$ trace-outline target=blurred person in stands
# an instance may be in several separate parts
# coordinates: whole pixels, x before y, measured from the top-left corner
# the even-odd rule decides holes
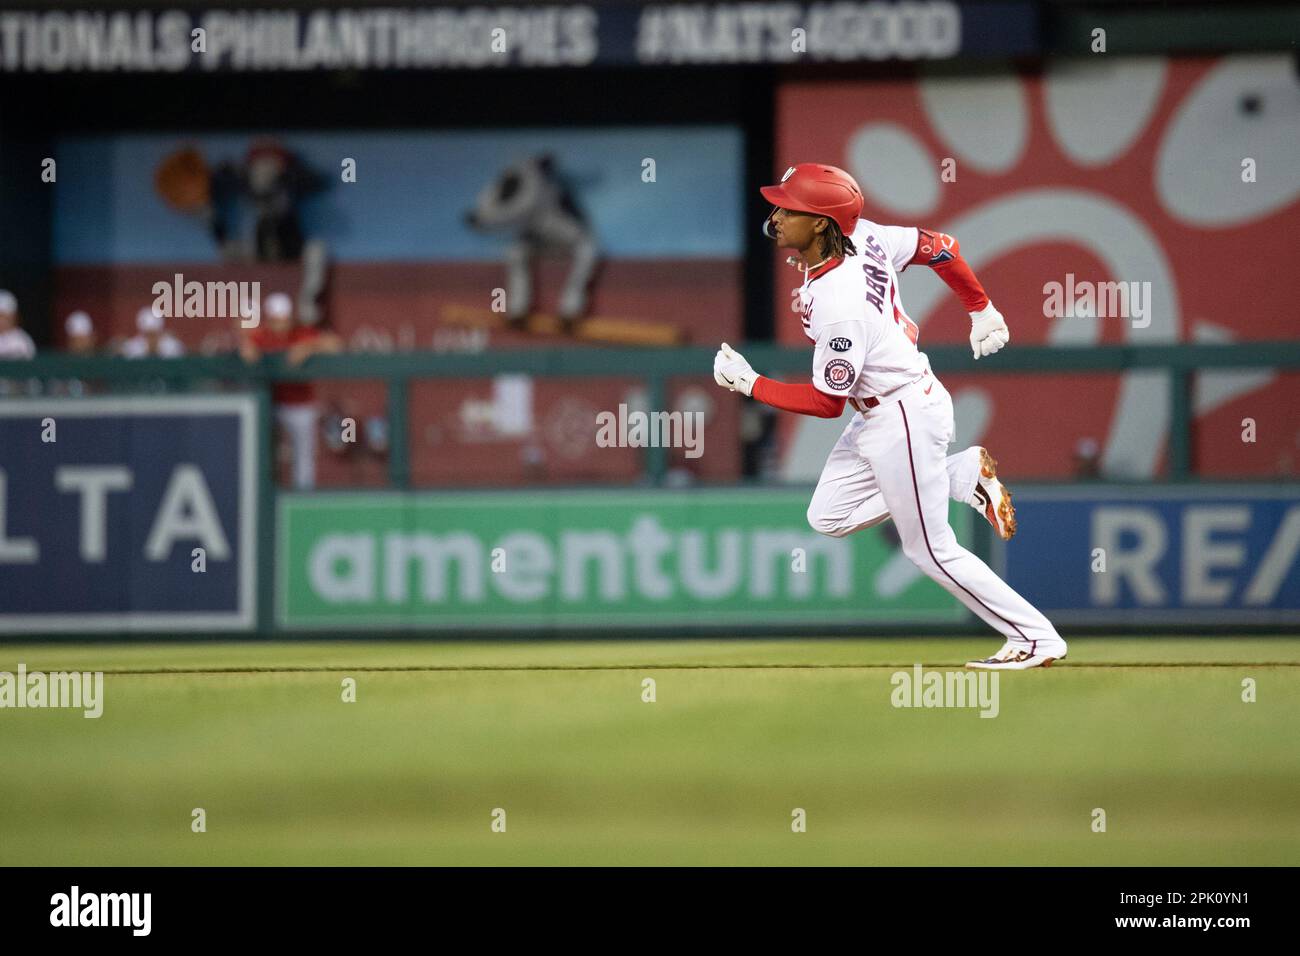
[[[150,307],[146,307],[139,310],[136,317],[137,334],[126,340],[121,347],[121,355],[129,359],[152,357],[174,358],[184,355],[185,350],[181,342],[165,330],[163,318]]]
[[[95,355],[97,350],[97,343],[93,322],[89,314],[83,311],[74,311],[65,318],[65,333],[67,341],[67,353],[79,357],[91,357]]]
[[[339,335],[296,323],[292,299],[285,293],[277,292],[267,296],[262,308],[262,322],[257,328],[245,330],[241,338],[240,355],[249,364],[259,361],[264,354],[283,353],[288,367],[297,367],[315,354],[337,354],[344,349]],[[315,385],[310,382],[282,382],[275,385],[273,391],[277,422],[288,439],[292,454],[292,485],[298,489],[309,489],[314,487],[318,422],[320,413],[316,400]]]
[[[88,313],[79,310],[71,313],[65,318],[66,354],[80,358],[94,357],[97,353],[97,341],[92,320]],[[53,380],[50,384],[50,394],[59,395],[80,396],[99,389],[80,379]]]
[[[19,327],[19,316],[17,298],[7,290],[0,290],[0,359],[30,359],[35,357],[35,345],[29,334]]]
[[[1074,477],[1079,480],[1099,480],[1103,477],[1101,461],[1101,444],[1093,437],[1083,437],[1076,442],[1074,453]]]
[[[16,297],[9,291],[0,289],[0,361],[31,359],[35,357],[35,345],[29,334],[19,327],[19,315]],[[0,395],[17,395],[24,391],[24,384],[17,380],[0,379]],[[40,394],[41,381],[32,378],[26,384],[27,394]]]

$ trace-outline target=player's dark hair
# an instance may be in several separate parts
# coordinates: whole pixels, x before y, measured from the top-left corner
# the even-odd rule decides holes
[[[833,220],[828,219],[828,226],[821,239],[821,253],[823,259],[830,259],[856,255],[857,251],[851,239],[845,236],[837,223]]]

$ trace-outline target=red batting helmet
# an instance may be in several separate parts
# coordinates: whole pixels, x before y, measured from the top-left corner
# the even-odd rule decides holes
[[[836,222],[845,236],[852,234],[864,202],[861,190],[853,177],[843,170],[833,166],[817,163],[802,163],[789,168],[779,184],[761,187],[760,193],[776,207],[826,216]],[[770,230],[771,213],[763,223],[763,232],[770,238],[774,237]]]

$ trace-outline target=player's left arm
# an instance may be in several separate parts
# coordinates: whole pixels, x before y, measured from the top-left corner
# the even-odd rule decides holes
[[[975,359],[998,352],[1009,340],[1009,331],[1002,315],[992,304],[982,285],[961,253],[960,244],[956,237],[932,229],[890,226],[882,228],[882,232],[897,271],[901,273],[911,264],[921,264],[930,267],[960,299],[972,321],[970,341]]]

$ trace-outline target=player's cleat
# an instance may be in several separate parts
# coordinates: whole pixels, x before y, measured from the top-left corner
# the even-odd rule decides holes
[[[1050,667],[1053,662],[1064,659],[1066,655],[1067,646],[1064,641],[1048,644],[1042,641],[1009,641],[992,657],[966,663],[967,668],[987,670],[1022,670],[1040,666]]]
[[[1017,528],[1016,517],[1010,491],[997,479],[996,462],[983,447],[979,447],[980,469],[973,495],[974,500],[972,504],[989,522],[1002,540],[1009,540],[1015,535]]]

